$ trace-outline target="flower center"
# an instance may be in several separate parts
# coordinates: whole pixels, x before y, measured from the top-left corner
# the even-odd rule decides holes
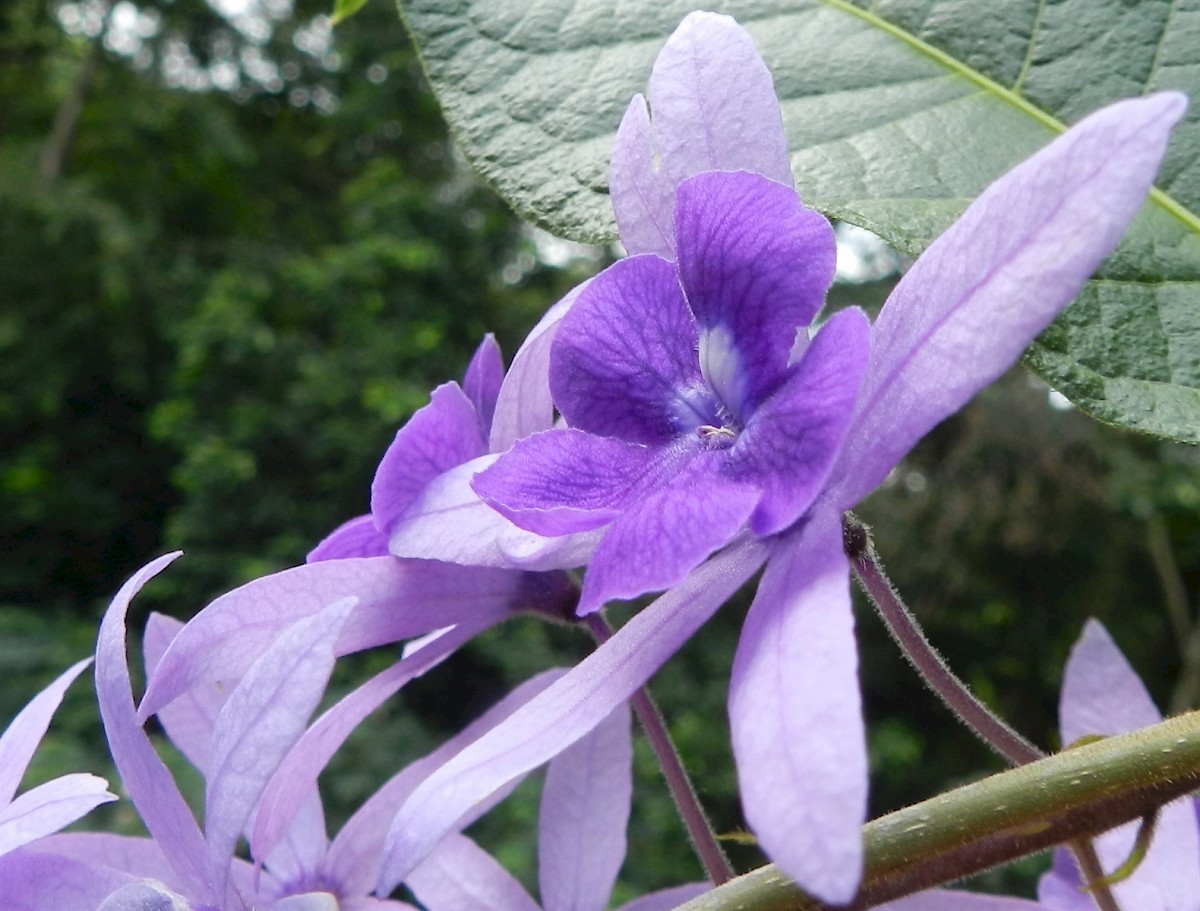
[[[705,424],[697,428],[697,435],[707,449],[726,449],[733,445],[737,438],[737,432],[730,427]]]

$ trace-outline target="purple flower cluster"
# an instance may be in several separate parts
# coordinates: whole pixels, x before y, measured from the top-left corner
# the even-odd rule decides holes
[[[460,384],[445,383],[396,435],[372,484],[370,513],[343,525],[316,547],[306,565],[255,581],[216,600],[184,627],[156,615],[146,629],[147,692],[135,703],[127,661],[125,615],[132,596],[174,558],[155,560],[126,583],[103,621],[96,657],[97,692],[113,758],[151,837],[49,834],[110,795],[90,776],[69,776],[10,802],[0,820],[0,877],[19,908],[317,911],[407,907],[390,897],[403,881],[430,911],[475,907],[530,909],[539,905],[460,831],[533,769],[549,762],[540,821],[540,905],[550,911],[602,911],[622,862],[630,797],[629,698],[737,590],[763,570],[737,649],[728,702],[745,819],[768,855],[812,895],[837,904],[853,898],[862,874],[867,762],[842,515],[877,486],[925,433],[1001,374],[1080,289],[1141,207],[1186,100],[1172,93],[1116,104],[1089,117],[983,192],[903,277],[873,324],[859,309],[824,312],[836,251],[831,225],[797,196],[772,79],[748,35],[728,17],[699,13],[687,17],[656,59],[646,98],[635,96],[619,128],[610,174],[614,211],[628,255],[549,310],[505,371],[495,341],[484,340]],[[522,611],[566,619],[587,618],[611,600],[658,595],[578,666],[532,679],[442,748],[388,780],[332,840],[327,839],[316,777],[369,712],[475,635]],[[0,741],[0,796],[7,800],[77,665],[36,700]],[[402,658],[313,719],[338,656],[395,642],[408,642]],[[142,727],[153,715],[206,781],[201,827]],[[1064,732],[1100,730],[1088,699],[1069,695],[1116,666],[1104,657],[1075,660],[1064,699]],[[694,885],[638,900],[638,911],[672,907],[704,887]],[[1073,909],[1053,876],[1045,885],[1044,908]],[[893,905],[914,911],[945,906],[930,893]],[[1111,723],[1146,724],[1144,706]],[[1200,896],[1193,863],[1186,888]],[[585,567],[580,588],[567,571]],[[245,837],[251,860],[236,855]]]

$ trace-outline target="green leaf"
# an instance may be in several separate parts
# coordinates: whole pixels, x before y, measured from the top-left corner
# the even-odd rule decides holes
[[[368,0],[335,0],[333,11],[330,18],[330,23],[335,26],[343,22],[362,8]]]
[[[971,0],[878,0],[868,8],[840,0],[742,0],[709,5],[735,16],[752,33],[777,82],[800,192],[808,203],[828,214],[872,229],[906,253],[917,255],[950,224],[980,190],[1088,112],[1112,100],[1172,87],[1200,97],[1200,12],[1194,4],[1111,0],[1001,0],[983,6]],[[596,242],[616,236],[607,190],[607,161],[617,124],[632,94],[643,89],[655,54],[695,0],[634,4],[600,0],[402,0],[401,10],[458,140],[470,161],[520,213],[563,237]],[[1122,245],[1076,302],[1027,354],[1029,364],[1081,407],[1106,422],[1189,442],[1200,442],[1200,217],[1200,109],[1194,107],[1176,131],[1155,193]]]

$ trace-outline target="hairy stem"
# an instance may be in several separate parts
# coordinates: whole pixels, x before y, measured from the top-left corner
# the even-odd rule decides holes
[[[735,874],[721,847],[702,807],[660,713],[647,688],[642,687],[631,698],[632,705],[650,744],[655,753],[673,798],[697,855],[713,884],[720,885],[734,878]],[[601,614],[591,614],[583,621],[599,644],[606,642],[613,632]]]

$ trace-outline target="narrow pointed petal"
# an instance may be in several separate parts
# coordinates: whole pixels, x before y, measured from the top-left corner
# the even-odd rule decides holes
[[[95,911],[192,911],[192,907],[186,899],[172,892],[160,883],[150,882],[133,882],[114,892]]]
[[[577,610],[582,616],[600,609],[608,600],[633,598],[649,592],[664,590],[684,580],[705,558],[729,542],[744,525],[761,497],[760,490],[745,484],[732,483],[708,470],[682,473],[676,482],[644,494],[608,528],[588,566]]]
[[[434,389],[429,404],[417,411],[399,431],[380,462],[372,485],[371,511],[376,527],[387,534],[429,482],[446,470],[485,453],[488,445],[473,403],[456,383],[447,383]]]
[[[29,850],[42,851],[108,867],[138,877],[155,879],[173,886],[177,877],[168,860],[156,842],[152,838],[116,835],[96,832],[59,833],[48,837]]]
[[[1060,725],[1064,746],[1088,735],[1115,735],[1160,722],[1162,718],[1145,687],[1103,626],[1095,620],[1089,620],[1066,665],[1060,705]],[[1170,804],[1159,813],[1151,848],[1132,877],[1114,886],[1114,895],[1121,906],[1146,911],[1197,911],[1200,907],[1200,839],[1194,802],[1188,798]],[[1129,824],[1096,839],[1097,852],[1106,871],[1112,871],[1127,858],[1136,838],[1137,824]]]
[[[606,643],[543,693],[518,710],[505,724],[488,733],[437,770],[413,794],[395,820],[388,839],[378,893],[388,895],[455,825],[466,810],[502,785],[547,761],[590,731],[651,676],[761,565],[766,548],[750,539],[728,549],[698,568],[686,581],[642,610]]]
[[[465,565],[544,570],[569,568],[586,563],[598,540],[596,534],[547,537],[521,528],[483,501],[472,487],[473,478],[496,461],[498,455],[486,455],[445,472],[429,484],[393,531],[389,546],[393,554],[399,557],[442,560]]]
[[[114,869],[82,860],[24,849],[0,857],[0,878],[5,906],[26,911],[98,911],[108,896],[135,881],[130,875]]]
[[[0,806],[10,801],[15,793],[38,745],[47,731],[50,721],[61,702],[67,688],[93,662],[90,657],[76,663],[61,674],[38,694],[20,711],[0,737]]]
[[[781,113],[772,77],[748,33],[729,16],[700,12],[690,13],[665,43],[654,64],[648,87],[656,148],[662,172],[673,188],[691,176],[705,171],[742,170],[754,172],[791,187],[792,177]]]
[[[837,505],[848,509],[875,487],[920,438],[1008,368],[1027,346],[1074,297],[1102,260],[1113,250],[1148,194],[1173,126],[1185,112],[1186,98],[1176,92],[1117,103],[1092,114],[985,190],[956,222],[926,250],[893,291],[875,323],[872,361],[838,471]]]
[[[504,721],[521,706],[562,676],[562,669],[552,669],[527,680],[502,699],[485,713],[433,752],[404,768],[368,799],[343,827],[334,840],[327,855],[327,871],[338,878],[344,894],[365,894],[374,887],[378,878],[385,839],[396,813],[418,785],[434,771],[472,742]],[[509,792],[502,789],[471,811],[470,815],[459,823],[463,828]]]
[[[696,355],[698,341],[694,319],[685,300],[673,265],[655,256],[640,256],[621,260],[593,279],[564,320],[552,352],[550,382],[555,402],[570,426],[589,433],[658,445],[674,439],[682,429],[714,421],[715,413],[698,420],[690,400],[704,388]]]
[[[501,459],[474,478],[473,488],[484,500],[519,526],[543,535],[559,535],[592,530],[609,522],[623,512],[635,487],[655,468],[659,450],[611,438],[595,436],[571,429],[545,431],[520,441]]]
[[[849,567],[843,552],[840,516],[832,510],[820,510],[799,530],[780,540],[774,548],[739,640],[732,673],[730,691],[731,732],[745,819],[767,855],[806,891],[826,902],[847,903],[857,891],[863,863],[862,826],[866,818],[867,762],[849,584]]]
[[[185,890],[198,901],[216,904],[218,892],[204,865],[205,843],[191,811],[178,789],[170,773],[155,751],[137,718],[127,662],[125,617],[131,600],[146,582],[155,576],[180,554],[174,553],[159,558],[142,568],[120,589],[102,620],[96,650],[96,684],[97,696],[111,755],[121,775],[124,786],[151,835],[170,862]]]
[[[277,639],[249,669],[220,712],[211,740],[205,808],[207,853],[211,874],[223,884],[240,835],[268,779],[301,734],[322,696],[334,663],[333,645],[355,602],[348,598],[337,601],[314,616],[298,622]]]
[[[778,391],[758,408],[731,451],[731,475],[764,490],[751,521],[752,530],[761,537],[776,533],[790,526],[807,510],[827,480],[848,429],[861,382],[869,361],[870,328],[865,315],[855,307],[838,312],[823,326]]]
[[[300,619],[314,615],[339,598],[354,596],[359,603],[344,626],[334,653],[340,655],[418,636],[456,623],[510,612],[523,584],[519,574],[506,570],[427,562],[386,557],[338,560],[300,566],[250,582],[215,600],[189,622],[168,648],[150,681],[140,709],[143,719],[191,688],[205,682],[235,682],[284,630]]]
[[[646,100],[640,93],[632,99],[618,127],[610,162],[609,179],[612,203],[621,241],[628,255],[653,254],[671,262],[675,259],[673,213],[675,202],[675,187],[660,169],[654,142],[654,133]]]
[[[712,884],[708,882],[688,884],[657,891],[638,898],[619,907],[616,911],[671,911],[694,898],[713,888]]]
[[[304,562],[313,563],[328,560],[362,557],[382,556],[388,554],[387,537],[376,527],[373,515],[367,514],[347,521],[330,533],[307,554]]]
[[[699,351],[703,373],[726,406],[743,421],[777,388],[787,368],[798,331],[808,326],[822,306],[835,269],[836,243],[827,219],[803,206],[793,189],[751,173],[703,173],[684,182],[679,188],[676,222],[680,280],[699,329]]]
[[[632,745],[628,704],[621,704],[590,733],[562,752],[549,764],[540,807],[538,845],[540,894],[544,911],[605,911],[626,851],[626,833],[632,795]]]
[[[520,884],[489,855],[464,835],[451,835],[445,839],[429,857],[408,876],[407,884],[427,911],[539,911],[538,906]]]
[[[287,834],[297,811],[295,795],[316,788],[318,776],[351,733],[373,712],[405,684],[441,662],[486,626],[475,624],[460,624],[422,649],[376,675],[335,704],[305,731],[272,774],[260,797],[250,837],[251,853],[254,858],[265,858]]]
[[[233,688],[214,683],[205,683],[190,690],[157,713],[159,722],[172,742],[202,774],[207,775],[206,763],[208,759],[212,729]],[[185,625],[179,621],[155,612],[149,616],[143,641],[143,651],[147,680],[152,679],[155,668],[170,644]]]
[[[101,804],[118,799],[117,795],[109,793],[107,780],[83,771],[53,779],[27,791],[0,811],[0,854],[5,854],[46,835],[50,835],[89,813]]]
[[[474,407],[482,429],[486,436],[491,426],[499,394],[504,378],[504,366],[501,351],[494,335],[488,333],[478,347],[469,364],[465,374],[462,389]]]
[[[519,348],[501,386],[492,423],[488,449],[495,454],[506,451],[518,440],[537,432],[551,428],[554,421],[554,406],[549,387],[550,352],[562,320],[572,307],[579,294],[588,286],[590,280],[574,288],[547,311]]]
[[[277,879],[286,883],[300,882],[304,876],[322,870],[329,844],[322,800],[315,784],[308,788],[307,795],[303,797],[304,789],[298,782],[291,794],[292,806],[290,824],[286,832],[270,852],[263,854],[256,853],[251,845],[251,856],[262,859],[263,866]]]

